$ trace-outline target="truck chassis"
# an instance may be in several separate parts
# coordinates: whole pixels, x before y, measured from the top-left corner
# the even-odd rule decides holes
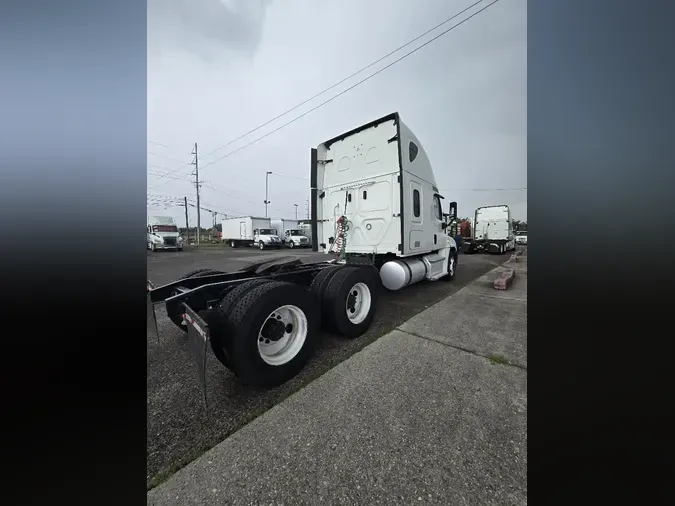
[[[227,273],[208,269],[194,271],[171,283],[157,287],[147,282],[147,317],[148,331],[159,339],[155,309],[156,304],[164,303],[169,318],[187,334],[188,347],[196,362],[199,379],[206,403],[206,363],[209,345],[214,355],[244,383],[267,387],[279,385],[297,374],[311,355],[321,326],[347,338],[355,338],[366,332],[373,319],[381,283],[377,269],[372,265],[355,265],[333,261],[302,265],[298,258],[289,257],[252,265],[239,271]]]
[[[493,254],[503,254],[509,251],[513,251],[515,248],[515,240],[487,240],[483,239],[477,240],[474,239],[469,242],[468,251],[466,252],[471,253],[485,252]]]

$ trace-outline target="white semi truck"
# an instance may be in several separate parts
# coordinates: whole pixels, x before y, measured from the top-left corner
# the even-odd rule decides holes
[[[309,238],[301,231],[297,220],[281,219],[273,219],[271,222],[271,226],[275,229],[281,238],[284,245],[290,248],[303,247],[312,247]]]
[[[354,261],[371,262],[378,268],[384,288],[396,290],[425,279],[433,281],[454,276],[457,260],[457,248],[454,239],[446,235],[447,221],[444,217],[442,202],[444,198],[439,192],[431,164],[420,142],[399,118],[398,114],[392,114],[332,139],[320,145],[316,152],[316,182],[311,185],[319,189],[314,206],[316,210],[316,233],[312,234],[323,250],[335,254],[342,259],[349,257]],[[451,203],[450,220],[456,218],[456,203]]]
[[[172,217],[162,216],[148,216],[147,223],[147,249],[152,251],[163,250],[183,251],[183,240],[180,236],[177,225]]]
[[[300,371],[310,356],[323,328],[347,338],[356,338],[367,332],[375,315],[379,295],[382,289],[397,290],[420,281],[452,280],[456,272],[458,253],[454,240],[446,234],[442,202],[429,159],[420,142],[397,114],[393,113],[322,143],[311,151],[310,179],[313,250],[326,252],[327,260],[303,265],[298,258],[290,257],[257,263],[235,272],[198,269],[169,284],[157,287],[147,282],[148,328],[158,338],[154,304],[164,302],[168,317],[188,334],[188,346],[196,360],[200,381],[205,393],[207,348],[244,383],[271,386],[285,382]],[[457,207],[453,201],[449,206],[451,216],[456,217]]]
[[[250,217],[232,218],[227,218],[222,220],[222,241],[227,242],[232,248],[243,246],[255,246],[262,250],[268,248],[281,248],[283,244],[277,232],[272,226],[270,218]]]
[[[473,235],[469,252],[477,252],[486,251],[490,253],[502,254],[508,251],[515,250],[515,238],[512,225],[510,210],[507,205],[497,205],[478,208],[475,213],[473,231]]]

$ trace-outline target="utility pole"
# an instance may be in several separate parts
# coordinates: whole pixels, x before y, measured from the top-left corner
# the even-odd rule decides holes
[[[295,208],[295,219],[297,223],[298,217],[298,204],[294,204]]]
[[[185,214],[186,224],[186,235],[187,243],[189,246],[189,227],[188,212],[188,208],[187,197],[184,197]]]
[[[195,178],[196,194],[197,216],[197,237],[196,242],[198,246],[200,243],[201,221],[200,216],[201,212],[200,203],[200,185],[198,169],[198,146],[196,141],[194,145],[194,151],[191,153],[194,155],[194,159],[192,163],[195,167]]]
[[[307,220],[311,219],[310,218],[309,200],[309,196],[306,201],[306,206]]]
[[[265,198],[265,216],[267,219],[268,215],[268,205],[270,202],[268,199],[268,181],[269,177],[272,173],[271,171],[267,171],[266,174]]]

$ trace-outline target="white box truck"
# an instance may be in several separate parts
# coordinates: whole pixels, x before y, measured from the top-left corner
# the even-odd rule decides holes
[[[298,227],[301,232],[304,236],[308,238],[311,246],[312,242],[312,226],[310,221],[308,224],[307,220],[303,220],[303,222],[299,223]]]
[[[272,228],[276,230],[278,234],[281,238],[284,245],[292,249],[298,247],[310,247],[311,245],[309,238],[301,231],[297,220],[283,219],[272,219],[271,224]]]
[[[162,216],[148,216],[147,223],[147,249],[152,251],[163,250],[183,251],[183,240],[180,236],[177,225],[172,217]]]
[[[227,218],[222,220],[222,240],[227,243],[233,248],[243,246],[255,246],[262,250],[268,248],[282,248],[282,242],[276,230],[272,227],[270,218],[264,218],[248,216],[239,218]]]
[[[510,209],[507,205],[497,205],[478,208],[475,213],[473,231],[473,235],[469,251],[470,253],[486,251],[490,253],[502,254],[515,249],[515,237],[513,231]]]
[[[223,272],[204,268],[195,270],[168,284],[155,286],[147,282],[147,317],[149,332],[158,336],[154,304],[164,303],[168,317],[187,334],[188,348],[195,357],[202,389],[206,392],[206,358],[209,344],[215,357],[242,382],[264,386],[279,385],[297,374],[311,356],[323,328],[352,339],[364,334],[373,322],[381,289],[396,290],[423,280],[453,280],[457,265],[457,246],[445,232],[442,201],[429,160],[419,141],[400,119],[396,112],[327,141],[311,151],[310,179],[313,250],[324,249],[326,261],[302,264],[296,256],[256,263],[236,272]],[[449,206],[452,219],[456,218],[457,206],[453,201]],[[229,228],[223,223],[223,234]]]

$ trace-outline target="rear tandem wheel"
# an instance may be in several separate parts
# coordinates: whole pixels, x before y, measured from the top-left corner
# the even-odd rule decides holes
[[[368,266],[360,267],[347,267],[337,270],[325,286],[323,293],[322,315],[324,323],[329,329],[345,337],[352,339],[360,336],[367,331],[375,315],[377,301],[381,284],[379,273],[374,267]]]
[[[231,310],[245,292],[270,281],[269,279],[255,279],[243,283],[236,286],[225,294],[215,311],[211,313],[208,323],[210,331],[210,344],[213,352],[217,359],[226,367],[231,369],[230,362],[228,358],[231,352],[228,336],[232,334],[228,326],[228,316]]]
[[[212,316],[212,321],[218,321],[217,331],[227,331],[224,344],[227,350],[229,366],[242,383],[269,387],[281,384],[293,377],[301,370],[313,351],[318,334],[320,320],[317,301],[305,287],[295,284],[269,280],[252,280],[248,285],[244,293],[237,297],[226,312],[223,306]],[[228,295],[235,299],[234,290]]]

